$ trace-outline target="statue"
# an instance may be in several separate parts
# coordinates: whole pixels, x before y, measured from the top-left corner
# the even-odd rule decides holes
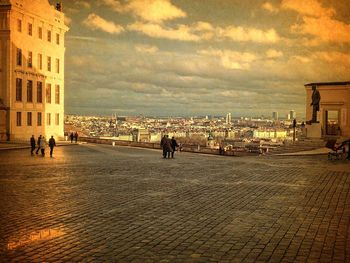
[[[320,99],[321,99],[319,91],[316,89],[316,85],[313,85],[312,88],[313,92],[312,95],[312,101],[310,105],[311,106],[313,106],[312,119],[310,122],[313,123],[318,123],[317,118],[317,112],[319,111],[319,107]]]

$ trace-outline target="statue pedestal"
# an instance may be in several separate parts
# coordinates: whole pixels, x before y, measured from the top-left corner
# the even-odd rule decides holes
[[[309,138],[321,138],[322,136],[322,131],[321,124],[319,123],[311,123],[306,125],[306,137]]]

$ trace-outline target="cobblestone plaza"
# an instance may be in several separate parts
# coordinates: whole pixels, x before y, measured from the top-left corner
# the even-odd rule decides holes
[[[350,262],[350,257],[350,165],[349,161],[328,161],[326,156],[289,156],[231,157],[184,153],[178,153],[174,159],[161,159],[161,151],[88,144],[55,148],[54,158],[30,155],[29,149],[0,151],[0,187],[1,191],[0,208],[0,262],[332,262]]]

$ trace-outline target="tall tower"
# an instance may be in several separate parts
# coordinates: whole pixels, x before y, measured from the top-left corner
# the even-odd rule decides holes
[[[278,112],[272,112],[272,119],[277,121],[279,117],[278,114]]]
[[[41,134],[48,138],[51,134],[57,138],[63,137],[64,129],[64,61],[65,45],[64,37],[69,28],[64,23],[64,14],[60,11],[62,6],[51,6],[47,0],[0,0],[0,140],[27,140],[32,134],[36,136]]]
[[[290,110],[289,116],[290,114],[290,119],[292,120],[296,118],[296,114],[294,110]]]
[[[226,118],[226,124],[231,124],[231,122],[232,118],[231,113],[227,113]]]

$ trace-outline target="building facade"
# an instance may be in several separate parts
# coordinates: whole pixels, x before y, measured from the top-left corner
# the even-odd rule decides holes
[[[306,94],[306,120],[308,121],[312,119],[312,106],[310,105],[312,100],[312,86],[316,86],[316,89],[319,91],[320,95],[319,111],[317,113],[317,120],[321,126],[321,131],[322,137],[332,136],[350,138],[350,81],[347,82],[326,82],[305,84]]]
[[[64,16],[61,5],[51,6],[47,0],[0,0],[0,140],[28,140],[31,135],[43,135],[47,138],[52,135],[56,138],[62,138],[64,134],[64,74],[65,34],[69,29],[64,23]]]

